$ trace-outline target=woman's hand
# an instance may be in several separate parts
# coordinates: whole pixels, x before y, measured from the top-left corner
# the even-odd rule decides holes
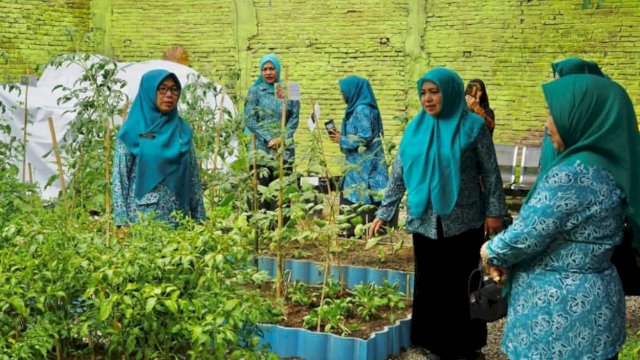
[[[384,221],[378,218],[375,218],[370,227],[369,232],[369,238],[374,237],[375,233],[379,231],[382,226],[384,225]]]
[[[484,225],[485,235],[492,235],[497,233],[501,231],[502,229],[502,221],[501,217],[486,217],[485,220]]]
[[[115,233],[115,237],[119,239],[124,239],[129,229],[129,227],[127,226],[116,226]]]
[[[474,97],[470,95],[466,95],[465,99],[467,104],[468,108],[473,110],[476,106],[479,106],[478,100]]]
[[[280,137],[276,137],[268,142],[267,146],[274,149],[278,147],[281,142],[281,138]]]
[[[498,284],[502,286],[506,282],[507,273],[506,269],[505,269],[488,264],[488,258],[489,256],[486,248],[488,244],[488,241],[482,245],[480,252],[480,256],[482,261],[484,273],[489,276]]]
[[[503,286],[505,283],[508,275],[506,270],[502,268],[497,267],[490,265],[486,265],[485,268],[485,273],[489,275],[497,285]]]
[[[336,130],[330,133],[329,132],[329,136],[332,142],[337,143],[339,143],[340,142],[341,132]]]

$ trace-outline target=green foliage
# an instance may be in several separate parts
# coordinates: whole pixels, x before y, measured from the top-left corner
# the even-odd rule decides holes
[[[131,228],[122,242],[109,245],[103,239],[103,224],[85,216],[76,218],[70,227],[65,209],[59,207],[49,210],[39,207],[25,208],[34,216],[28,222],[16,214],[0,230],[0,357],[38,359],[58,348],[66,358],[74,356],[85,357],[95,353],[118,357],[125,355],[134,358],[227,358],[232,354],[252,359],[258,348],[258,322],[272,322],[280,313],[256,291],[256,282],[263,277],[247,266],[252,252],[245,247],[243,232],[234,230],[225,235],[213,226],[197,226],[186,219],[182,220],[183,226],[176,229],[168,225],[146,221]]]
[[[93,57],[89,54],[73,54],[59,57],[50,65],[59,67],[75,64],[82,68],[83,72],[72,89],[58,84],[53,90],[61,89],[65,92],[58,100],[58,104],[71,104],[75,107],[67,112],[73,114],[74,119],[66,133],[61,148],[65,155],[66,167],[68,172],[67,176],[72,179],[67,189],[75,203],[86,209],[100,213],[105,213],[105,194],[110,178],[106,176],[109,170],[112,147],[106,150],[106,143],[115,144],[114,116],[120,112],[120,105],[127,98],[122,89],[127,85],[125,81],[117,77],[117,63],[109,58],[101,57]],[[108,155],[105,162],[105,151]]]
[[[398,291],[399,284],[391,285],[386,279],[381,286],[371,283],[358,285],[351,291],[345,291],[339,283],[330,276],[325,285],[325,297],[321,304],[317,304],[320,297],[320,289],[296,282],[289,288],[287,297],[292,303],[307,306],[313,306],[310,312],[303,320],[303,327],[315,330],[319,321],[324,332],[338,332],[344,336],[359,328],[358,322],[379,318],[379,313],[384,309],[392,310],[389,319],[392,323],[396,320],[395,312],[405,308],[404,295]]]
[[[627,332],[627,337],[626,341],[621,350],[619,354],[619,360],[637,360],[640,356],[640,331],[633,332],[629,328]]]

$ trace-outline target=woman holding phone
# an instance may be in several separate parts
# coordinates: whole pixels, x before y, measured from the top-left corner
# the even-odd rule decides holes
[[[495,114],[490,106],[485,84],[481,79],[473,79],[468,83],[466,91],[466,97],[465,97],[468,108],[474,113],[483,118],[492,136],[495,126]]]
[[[331,140],[340,145],[340,150],[345,156],[347,163],[351,165],[345,174],[340,186],[341,192],[340,205],[367,204],[378,206],[388,179],[388,169],[384,154],[382,141],[383,127],[380,113],[375,96],[368,80],[357,76],[349,76],[339,81],[339,86],[344,100],[347,104],[340,131],[328,129]],[[363,223],[367,223],[373,220],[376,209],[375,207],[368,211],[360,213]],[[347,230],[347,236],[353,236],[353,226]]]

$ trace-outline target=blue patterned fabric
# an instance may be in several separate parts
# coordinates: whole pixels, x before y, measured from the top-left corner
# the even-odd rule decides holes
[[[270,154],[275,158],[275,149],[272,149],[267,146],[270,140],[280,136],[280,132],[282,117],[282,101],[276,98],[273,86],[263,82],[251,87],[248,93],[245,105],[244,115],[246,119],[246,128],[252,133],[256,133],[256,146],[257,150]],[[285,161],[293,164],[295,155],[295,146],[293,140],[293,136],[298,126],[299,118],[300,101],[296,101],[288,100],[286,111],[286,130],[285,141],[287,147],[285,151]],[[253,146],[250,140],[248,146],[249,151],[253,151]]]
[[[151,191],[146,193],[140,200],[135,197],[135,191],[137,174],[136,170],[138,158],[129,151],[122,141],[118,140],[116,144],[113,162],[112,189],[112,197],[114,216],[114,222],[116,226],[126,226],[138,222],[139,214],[148,215],[153,212],[157,220],[166,221],[176,226],[176,222],[169,216],[175,211],[183,209],[174,192],[162,182],[156,185]],[[206,215],[203,202],[202,190],[199,178],[198,167],[195,151],[192,146],[188,156],[189,170],[189,177],[185,180],[190,183],[191,192],[188,198],[188,210],[185,215],[191,217],[199,222],[206,220]]]
[[[609,261],[615,246],[622,241],[623,195],[611,173],[599,167],[584,164],[578,160],[562,163],[550,169],[540,182],[512,225],[489,242],[487,248],[490,264],[505,268],[513,267],[509,275],[512,280],[507,321],[503,336],[502,349],[511,359],[609,359],[619,352],[625,339],[625,306],[623,289],[615,268]]]
[[[486,126],[482,126],[477,137],[462,153],[460,159],[460,188],[456,204],[448,217],[441,217],[445,237],[450,237],[471,229],[476,229],[483,224],[485,217],[492,216],[503,216],[507,214],[507,210],[503,188],[494,148],[490,133]],[[399,154],[394,161],[391,173],[382,204],[377,213],[377,217],[386,222],[390,221],[406,190],[404,182],[403,165]],[[418,233],[433,239],[438,239],[436,227],[438,215],[429,203],[425,211],[418,217],[414,216],[411,210],[411,204],[407,203],[407,230],[411,233]],[[486,193],[481,196],[482,191],[479,180],[481,174]]]
[[[353,203],[370,204],[380,201],[383,191],[387,184],[388,178],[388,169],[384,154],[381,135],[382,131],[382,123],[377,110],[365,105],[358,105],[353,111],[350,118],[343,122],[340,143],[340,149],[349,164],[357,165],[358,169],[351,169],[345,174],[342,185],[344,197]]]
[[[477,137],[481,128],[486,126],[482,118],[468,110],[465,98],[463,81],[457,73],[445,68],[434,68],[421,77],[417,82],[418,98],[420,96],[424,82],[431,82],[438,86],[441,95],[442,109],[434,118],[422,108],[406,129],[399,147],[399,153],[403,163],[404,181],[408,190],[408,201],[413,217],[419,217],[429,206],[442,216],[448,216],[453,210],[459,195],[461,179],[461,154]]]

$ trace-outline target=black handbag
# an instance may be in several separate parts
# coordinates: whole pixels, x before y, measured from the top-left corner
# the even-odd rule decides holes
[[[502,296],[502,287],[497,284],[492,278],[483,276],[483,266],[481,261],[479,267],[473,270],[470,275],[468,281],[469,309],[471,319],[479,319],[488,322],[494,322],[506,316],[507,312],[507,299]]]

